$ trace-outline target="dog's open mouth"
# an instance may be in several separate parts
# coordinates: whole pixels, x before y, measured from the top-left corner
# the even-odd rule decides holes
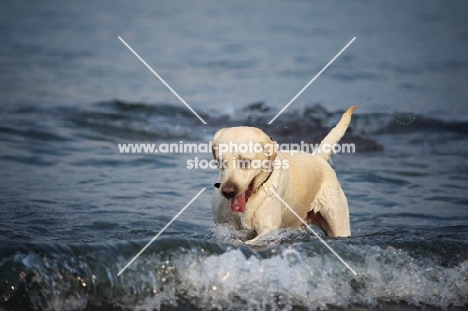
[[[254,180],[252,180],[252,181],[247,189],[243,194],[236,198],[232,200],[231,201],[231,208],[233,212],[237,213],[241,213],[245,212],[246,206],[246,204],[253,190],[253,186]]]

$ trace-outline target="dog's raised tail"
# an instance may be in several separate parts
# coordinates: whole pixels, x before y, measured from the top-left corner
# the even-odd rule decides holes
[[[337,144],[344,135],[348,127],[351,120],[351,117],[355,109],[359,108],[361,105],[356,105],[350,107],[342,116],[338,123],[329,133],[322,141],[317,150],[315,150],[314,154],[324,159],[324,160],[328,160],[331,154],[333,154],[336,149],[335,144]]]

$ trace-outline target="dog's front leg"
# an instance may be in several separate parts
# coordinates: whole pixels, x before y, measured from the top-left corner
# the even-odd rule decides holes
[[[245,242],[247,244],[253,244],[261,237],[281,227],[282,218],[281,211],[281,202],[275,198],[271,197],[266,199],[263,203],[255,212],[252,217],[252,221],[251,221],[253,229],[257,232],[257,236],[253,239]]]

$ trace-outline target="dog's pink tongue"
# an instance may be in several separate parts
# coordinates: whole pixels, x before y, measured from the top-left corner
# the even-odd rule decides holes
[[[242,195],[232,201],[231,202],[231,208],[233,212],[236,212],[241,213],[245,211],[246,205],[246,195],[244,192]]]

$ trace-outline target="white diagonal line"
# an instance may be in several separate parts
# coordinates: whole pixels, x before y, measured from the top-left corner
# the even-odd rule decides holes
[[[119,35],[118,38],[135,56],[153,73],[170,91],[199,119],[202,123],[206,125],[207,124],[204,119],[201,118],[186,102],[182,97],[178,95],[162,77],[158,74],[140,57],[138,53],[136,53]]]
[[[121,273],[125,270],[145,251],[147,247],[163,233],[172,223],[173,222],[190,206],[197,197],[201,195],[201,193],[207,188],[203,188],[181,211],[175,215],[171,221],[163,228],[160,231],[144,248],[125,266],[117,275],[120,276]]]
[[[299,219],[322,243],[340,260],[354,275],[358,275],[357,274],[349,265],[349,264],[342,259],[314,230],[293,210],[273,189],[268,187],[269,190],[272,191],[275,196]]]
[[[328,62],[328,63],[306,86],[302,88],[298,94],[291,99],[289,103],[287,103],[285,107],[279,112],[277,114],[273,119],[268,122],[268,124],[270,124],[282,113],[288,108],[290,104],[296,100],[310,85],[311,84],[328,68],[329,64],[330,65],[349,47],[356,38],[355,36],[331,61]]]

